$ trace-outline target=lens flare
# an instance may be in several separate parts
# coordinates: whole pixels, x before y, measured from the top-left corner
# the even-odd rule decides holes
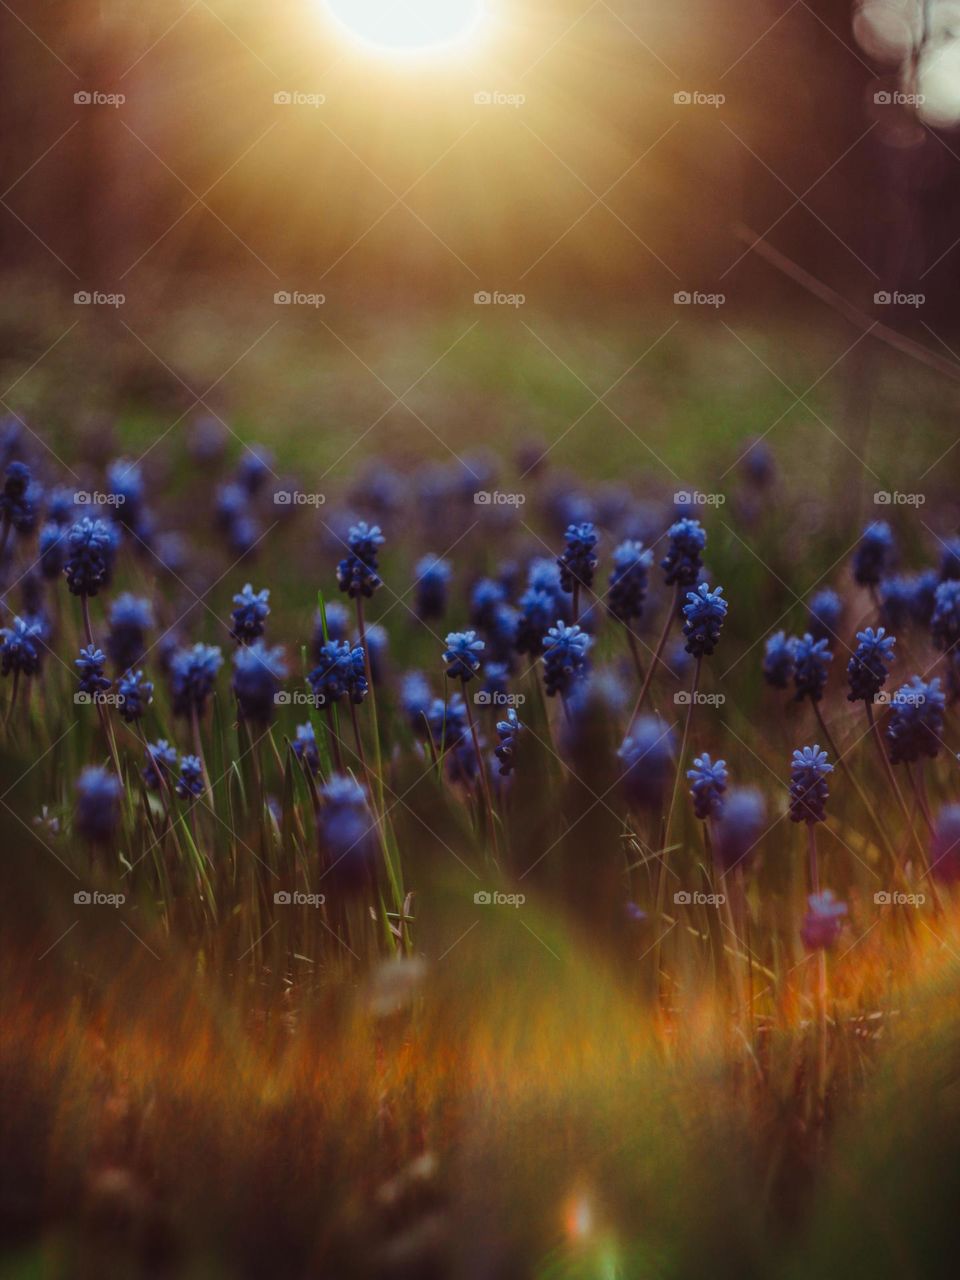
[[[370,47],[388,53],[399,54],[429,52],[461,44],[475,33],[484,15],[484,0],[324,0],[325,6],[332,17],[356,39]]]

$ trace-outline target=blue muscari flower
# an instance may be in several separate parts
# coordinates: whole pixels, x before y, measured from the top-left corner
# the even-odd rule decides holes
[[[84,517],[69,527],[67,538],[67,554],[64,567],[69,590],[72,594],[80,596],[95,596],[101,588],[109,583],[117,543],[114,534],[106,523],[98,519]]]
[[[378,525],[369,526],[362,520],[349,528],[347,541],[351,553],[338,563],[338,587],[352,598],[361,596],[370,597],[381,584],[378,574],[378,550],[385,540]]]
[[[936,757],[940,749],[946,700],[939,677],[928,682],[915,675],[911,681],[901,686],[891,698],[891,714],[886,733],[889,745],[889,756],[892,763],[910,763],[918,760],[921,756]]]
[[[30,676],[38,673],[41,665],[43,632],[41,625],[34,619],[24,619],[18,616],[14,618],[12,626],[0,629],[0,673],[5,676],[9,674]]]
[[[492,698],[498,695],[507,694],[511,672],[508,664],[497,662],[486,662],[484,668],[482,683],[482,692]]]
[[[153,612],[149,600],[136,597],[129,593],[122,593],[112,604],[109,614],[109,629],[106,646],[109,655],[116,668],[122,671],[132,668],[144,655],[146,648],[146,634],[154,625]]]
[[[187,755],[180,758],[179,775],[175,784],[175,790],[178,797],[185,799],[202,795],[204,791],[203,767],[200,758],[194,755]]]
[[[884,520],[870,523],[864,530],[853,558],[853,571],[856,582],[863,586],[875,586],[886,573],[892,560],[894,548],[894,537],[890,527]]]
[[[219,647],[197,643],[191,647],[179,649],[170,660],[170,674],[174,713],[180,715],[191,715],[194,711],[202,716],[208,698],[213,690],[217,673],[224,659]]]
[[[827,639],[814,640],[811,634],[807,633],[802,637],[793,641],[795,701],[801,702],[808,697],[814,702],[819,702],[822,698],[828,675],[828,668],[833,659]]]
[[[554,596],[560,596],[562,591],[560,569],[557,561],[538,557],[531,560],[528,570],[527,586],[531,589],[544,592]]]
[[[480,669],[480,656],[485,646],[483,640],[477,638],[475,631],[469,630],[464,632],[452,632],[447,635],[445,642],[447,647],[443,654],[443,660],[446,665],[446,674],[449,678],[458,679],[465,683],[477,675]]]
[[[295,755],[310,775],[316,776],[319,771],[320,761],[314,728],[310,721],[297,726],[295,739],[292,744],[292,748]]]
[[[880,615],[885,626],[898,631],[903,629],[914,619],[914,608],[915,586],[912,578],[904,575],[895,575],[883,579],[879,586]]]
[[[643,716],[636,721],[617,753],[622,769],[621,782],[629,804],[642,809],[656,809],[662,805],[668,785],[672,779],[675,765],[675,736],[672,730],[655,717]]]
[[[555,596],[551,593],[530,586],[519,599],[516,639],[516,647],[519,654],[528,653],[535,658],[543,651],[544,639],[557,613]]]
[[[76,783],[75,818],[75,830],[82,836],[94,843],[106,844],[115,836],[120,820],[121,785],[115,774],[99,767],[88,767],[83,770]]]
[[[706,545],[706,533],[699,521],[691,518],[683,518],[674,523],[668,531],[669,545],[668,551],[660,566],[664,572],[667,585],[676,585],[682,588],[689,588],[696,585],[703,564],[702,553]]]
[[[177,764],[177,753],[175,748],[169,744],[167,740],[162,738],[147,745],[145,756],[147,762],[141,775],[146,786],[151,790],[160,790],[162,779],[171,784]]]
[[[441,698],[433,698],[427,713],[430,735],[436,748],[446,750],[460,743],[468,732],[467,710],[462,694],[456,693],[446,702]]]
[[[612,727],[620,722],[630,699],[624,684],[612,671],[601,669],[590,673],[575,685],[566,700],[567,715],[563,718],[560,728],[560,750],[571,759],[577,772],[581,777],[594,772],[603,764]]]
[[[938,880],[946,884],[953,884],[960,880],[960,803],[942,806],[935,823],[931,843],[931,874]]]
[[[594,641],[578,625],[568,626],[559,620],[548,630],[543,649],[543,656],[546,691],[549,697],[559,693],[565,697],[588,670],[587,652]]]
[[[941,557],[939,575],[941,580],[960,580],[960,537],[954,537],[944,541]]]
[[[182,577],[187,568],[189,557],[188,543],[181,533],[174,530],[161,532],[157,537],[153,549],[154,557],[159,569],[175,577]]]
[[[36,525],[38,505],[42,498],[40,487],[32,481],[30,468],[24,462],[12,461],[6,468],[3,488],[0,492],[0,513],[4,526],[11,525],[20,534],[29,534]]]
[[[647,595],[649,571],[653,562],[652,552],[645,549],[640,541],[627,539],[615,548],[613,555],[613,569],[610,575],[607,602],[609,611],[613,617],[626,624],[642,617]]]
[[[246,446],[237,464],[236,471],[238,483],[251,497],[260,490],[272,471],[272,454],[264,447],[257,444]]]
[[[829,796],[827,777],[835,767],[828,762],[828,753],[817,744],[793,751],[790,786],[790,817],[793,822],[819,823],[825,821],[825,803]]]
[[[368,685],[365,673],[365,660],[363,646],[353,645],[348,641],[331,641],[321,646],[318,656],[318,664],[308,675],[308,681],[315,696],[323,701],[326,706],[336,703],[346,696],[355,704],[362,703],[368,692]]]
[[[503,776],[509,776],[514,768],[517,743],[518,738],[524,727],[517,714],[516,710],[510,707],[503,721],[498,721],[496,726],[499,742],[495,749],[494,753],[499,763],[499,773]]]
[[[728,603],[723,597],[723,588],[719,586],[712,592],[706,583],[701,583],[696,591],[687,592],[687,603],[682,610],[684,617],[683,633],[687,641],[686,650],[696,658],[710,655],[714,652],[728,609]]]
[[[154,685],[144,678],[143,670],[129,671],[117,682],[117,692],[120,700],[119,705],[120,714],[125,721],[134,722],[142,717],[143,713],[152,703]]]
[[[724,807],[724,795],[727,789],[728,773],[725,760],[720,759],[713,761],[708,753],[703,753],[694,759],[692,768],[687,771],[687,777],[691,782],[690,793],[694,803],[695,816],[701,820],[720,817]]]
[[[931,634],[935,644],[942,650],[948,650],[960,643],[960,580],[950,578],[940,583],[936,590],[933,614],[931,620]]]
[[[475,628],[482,628],[489,625],[496,611],[506,601],[506,591],[499,582],[490,578],[481,578],[474,586],[470,594],[469,621]]]
[[[62,572],[67,545],[65,529],[53,522],[48,522],[41,527],[38,543],[41,573],[45,578],[52,580],[58,578]]]
[[[858,647],[848,663],[847,672],[850,689],[847,696],[849,701],[863,701],[871,705],[885,683],[889,673],[888,669],[894,658],[895,637],[886,635],[884,627],[876,629],[869,628],[857,633]]]
[[[403,675],[400,685],[399,703],[405,719],[415,734],[425,738],[427,731],[427,722],[425,718],[431,706],[433,699],[429,685],[423,673],[419,671],[411,671]]]
[[[253,552],[261,536],[258,524],[248,513],[237,517],[231,524],[227,531],[227,546],[231,553],[238,559],[244,558]]]
[[[723,811],[715,827],[714,852],[719,865],[724,874],[745,863],[752,855],[764,832],[766,817],[766,806],[763,796],[757,789],[750,787],[732,788],[725,800]]]
[[[93,698],[97,697],[111,688],[111,681],[103,674],[107,656],[93,644],[81,648],[79,657],[74,663],[80,676],[79,691]]]
[[[279,691],[281,680],[288,674],[282,646],[269,647],[261,640],[256,640],[249,645],[240,647],[234,656],[233,690],[237,700],[240,716],[244,719],[263,725],[269,724],[275,713],[276,696]]]
[[[142,513],[144,494],[144,485],[141,468],[138,463],[121,459],[117,459],[108,464],[106,471],[106,486],[108,494],[115,499],[110,508],[112,517],[117,522],[132,528],[137,525]]]
[[[764,678],[768,684],[777,689],[786,689],[794,676],[796,639],[787,637],[782,629],[770,636],[766,642],[762,669]]]
[[[566,528],[564,548],[557,561],[560,572],[560,582],[562,590],[571,594],[577,585],[589,589],[592,585],[597,562],[596,547],[598,540],[598,535],[594,524],[589,521],[578,523],[572,523]]]
[[[508,604],[503,603],[496,607],[491,618],[483,630],[487,657],[497,664],[508,668],[512,667],[514,655],[516,649],[520,620],[519,612]]]
[[[826,639],[830,643],[837,635],[840,627],[843,610],[842,602],[838,594],[831,588],[823,588],[815,593],[808,602],[807,630],[814,640]]]
[[[739,465],[745,476],[751,483],[759,488],[767,487],[775,477],[776,471],[774,453],[768,444],[762,439],[758,439],[750,444],[740,460]]]
[[[911,620],[918,626],[924,629],[929,628],[935,606],[935,594],[939,580],[936,569],[927,569],[910,576],[908,580],[913,588],[910,604]]]
[[[60,526],[67,526],[73,523],[77,513],[74,490],[61,486],[51,491],[48,498],[47,509],[47,519],[51,522]]]
[[[334,774],[321,790],[322,805],[318,817],[318,830],[320,846],[324,854],[329,874],[344,888],[358,888],[365,885],[374,868],[377,854],[376,824],[369,808],[365,789],[351,776]]]
[[[235,522],[246,514],[249,503],[248,493],[239,485],[231,482],[219,486],[215,492],[214,503],[214,515],[216,524],[222,531],[227,532]]]
[[[270,614],[269,600],[270,592],[267,588],[255,593],[251,583],[246,583],[241,592],[233,596],[234,609],[231,614],[232,625],[230,633],[239,644],[248,644],[264,634],[266,617]]]
[[[801,936],[805,947],[810,951],[831,949],[839,937],[848,909],[846,904],[837,900],[831,890],[825,889],[822,893],[811,895],[808,899],[808,910],[801,929]]]
[[[448,561],[430,552],[420,559],[415,567],[415,611],[418,617],[426,621],[441,618],[446,611],[448,586],[452,575],[452,567]]]

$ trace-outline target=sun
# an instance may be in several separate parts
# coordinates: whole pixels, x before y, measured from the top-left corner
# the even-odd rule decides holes
[[[485,0],[324,0],[325,7],[335,20],[355,38],[367,46],[385,53],[400,54],[431,52],[463,44],[476,32],[484,16]]]

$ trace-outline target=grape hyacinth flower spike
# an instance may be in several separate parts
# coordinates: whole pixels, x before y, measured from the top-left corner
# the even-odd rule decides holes
[[[557,561],[560,572],[561,589],[573,598],[572,621],[577,622],[581,588],[588,590],[592,587],[597,561],[596,549],[598,535],[592,522],[571,523],[566,529],[564,548]]]
[[[122,788],[119,780],[115,775],[100,767],[89,767],[84,769],[77,781],[74,815],[76,832],[95,845],[107,845],[115,837],[120,821]]]
[[[497,722],[496,726],[499,742],[495,749],[494,753],[499,763],[499,772],[501,776],[508,776],[512,773],[516,762],[515,758],[518,739],[524,727],[517,714],[516,710],[512,707],[507,710],[505,719]]]
[[[159,739],[154,743],[146,743],[146,763],[141,775],[147,788],[153,791],[160,790],[164,785],[171,786],[176,772],[177,764],[177,751],[166,739]]]
[[[894,656],[895,637],[887,635],[883,626],[875,630],[869,627],[857,634],[858,647],[848,663],[847,671],[850,688],[847,696],[849,701],[863,701],[869,705],[873,703],[886,682]]]
[[[559,693],[564,697],[570,693],[578,681],[584,678],[588,670],[587,654],[593,642],[591,637],[577,625],[568,626],[559,620],[548,630],[543,650],[543,657],[546,692],[551,697]]]
[[[266,588],[258,592],[254,591],[251,583],[247,583],[238,594],[233,597],[234,608],[231,614],[231,634],[238,644],[247,645],[264,635],[265,621],[270,612],[269,602],[270,590]]]
[[[786,689],[793,678],[795,669],[795,650],[796,640],[781,630],[770,636],[766,642],[762,670],[765,681],[774,688]]]
[[[721,759],[713,761],[708,753],[704,752],[693,760],[693,767],[685,774],[691,783],[690,794],[693,800],[695,816],[702,821],[719,818],[723,812],[725,795],[728,783],[728,772],[725,761]]]
[[[153,700],[153,683],[144,679],[143,670],[128,671],[117,683],[118,704],[121,717],[128,723],[133,723],[140,719]]]
[[[241,718],[258,727],[265,728],[273,719],[281,681],[288,673],[282,646],[268,647],[261,639],[239,648],[234,656],[233,688]]]
[[[452,576],[452,567],[448,561],[432,553],[426,555],[419,560],[415,568],[415,596],[414,611],[420,619],[426,621],[436,620],[442,618],[447,608],[447,596],[449,583]]]
[[[885,521],[876,521],[866,526],[854,554],[853,571],[856,582],[862,586],[874,588],[888,572],[892,563],[895,545],[892,530]]]

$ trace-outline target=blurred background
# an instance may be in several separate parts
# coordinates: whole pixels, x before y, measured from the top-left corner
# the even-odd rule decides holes
[[[6,0],[0,8],[0,76],[5,87],[0,266],[7,280],[27,276],[33,294],[69,300],[78,289],[124,294],[128,307],[149,312],[243,296],[269,301],[278,289],[324,293],[327,305],[375,310],[469,303],[475,291],[498,289],[585,312],[621,300],[657,311],[680,290],[722,291],[737,306],[790,308],[799,293],[746,250],[733,229],[743,223],[843,295],[866,307],[879,289],[923,292],[928,323],[948,323],[960,276],[956,211],[960,192],[960,4],[945,0],[690,0],[666,6],[647,0],[485,0],[479,20],[458,44],[422,55],[373,49],[346,26],[383,21],[399,37],[471,14],[472,0],[391,5],[388,0],[28,0]]]

